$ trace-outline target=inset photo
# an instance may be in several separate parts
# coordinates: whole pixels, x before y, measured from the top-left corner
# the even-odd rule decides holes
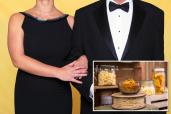
[[[120,62],[112,61],[94,61],[93,64],[93,68],[94,74],[93,79],[94,83],[94,90],[93,107],[93,111],[168,111],[168,62],[164,61],[129,61]]]

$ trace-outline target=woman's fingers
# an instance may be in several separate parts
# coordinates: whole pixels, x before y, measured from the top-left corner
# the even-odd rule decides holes
[[[86,74],[74,74],[75,79],[77,77],[84,77],[88,75]]]
[[[88,69],[88,66],[79,64],[77,66],[82,69]]]
[[[80,70],[76,70],[75,69],[74,74],[87,74],[87,70],[85,69],[81,69]]]
[[[73,70],[74,70],[85,69],[78,66],[74,67],[73,66]]]
[[[78,67],[87,69],[88,67],[89,66],[83,63],[76,63],[75,66],[79,66]]]

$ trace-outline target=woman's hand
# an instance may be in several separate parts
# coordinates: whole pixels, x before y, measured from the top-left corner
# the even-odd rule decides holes
[[[86,56],[84,55],[82,55],[75,63],[74,65],[83,69],[88,69],[88,60]]]
[[[87,72],[88,66],[88,60],[86,56],[84,55],[82,55],[79,59],[78,58],[74,64],[74,66],[78,67],[83,70]],[[82,77],[78,77],[78,79],[82,79]]]
[[[61,68],[59,68],[57,72],[58,72],[57,78],[63,81],[69,81],[74,82],[80,84],[82,84],[82,82],[76,79],[79,77],[83,77],[87,76],[87,69],[83,69],[77,66],[75,66],[75,65],[77,61],[75,61]]]

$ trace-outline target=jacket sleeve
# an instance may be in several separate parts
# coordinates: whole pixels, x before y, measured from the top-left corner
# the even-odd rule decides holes
[[[80,11],[76,11],[75,18],[75,23],[73,29],[72,42],[72,46],[70,47],[72,47],[68,61],[73,62],[71,61],[78,59],[82,54],[86,55],[85,52],[84,41],[84,37],[82,32],[83,32],[84,23],[83,20],[84,22],[82,15],[78,12]],[[83,96],[89,101],[91,102],[91,100],[89,96],[90,92],[90,87],[92,83],[92,78],[91,80],[92,76],[91,69],[93,68],[89,67],[88,70],[88,76],[81,79],[81,80],[83,83],[84,84],[80,84],[72,83],[72,84],[80,93]]]
[[[157,14],[156,23],[156,27],[157,25],[156,29],[157,29],[155,41],[154,54],[154,60],[164,60],[164,12],[163,11],[159,11],[161,12]]]

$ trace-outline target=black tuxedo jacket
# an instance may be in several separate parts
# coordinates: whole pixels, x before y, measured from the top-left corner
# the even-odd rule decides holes
[[[76,58],[85,53],[89,61],[89,74],[87,77],[82,79],[83,83],[84,84],[80,85],[74,84],[75,87],[80,91],[81,95],[81,114],[117,114],[118,112],[96,112],[92,112],[92,101],[89,96],[90,87],[92,83],[92,60],[118,60],[113,43],[108,21],[107,16],[106,4],[106,0],[102,0],[97,2],[96,2],[80,9],[76,11],[75,18],[75,23],[73,31],[73,35],[71,57]],[[133,18],[131,27],[127,44],[122,57],[122,60],[164,60],[164,41],[163,37],[164,31],[164,14],[162,10],[156,7],[151,4],[138,0],[134,0],[133,7],[134,8],[133,13]],[[146,114],[151,114],[154,112],[149,112]],[[136,112],[128,112],[134,114]],[[144,112],[137,112],[140,113],[146,113]],[[118,113],[126,113],[124,112],[120,112]],[[160,112],[161,114],[166,112]]]

